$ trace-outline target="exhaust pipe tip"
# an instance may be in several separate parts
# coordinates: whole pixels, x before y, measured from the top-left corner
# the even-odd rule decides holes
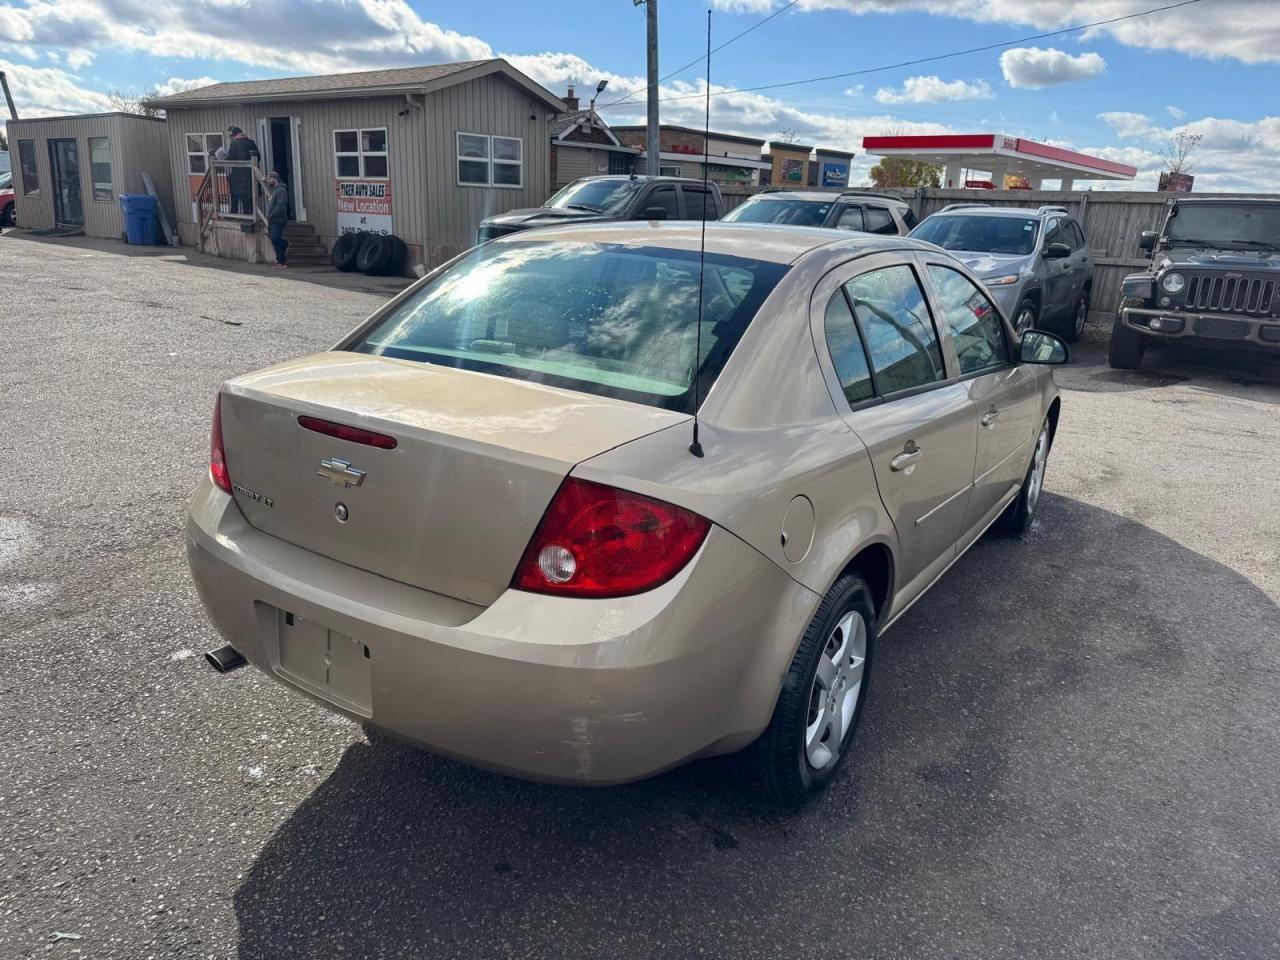
[[[234,647],[228,644],[205,653],[205,657],[208,663],[217,671],[224,674],[246,665],[247,661]]]

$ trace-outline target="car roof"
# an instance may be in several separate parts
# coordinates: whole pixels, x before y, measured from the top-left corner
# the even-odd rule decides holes
[[[703,182],[702,178],[666,176],[662,175],[652,176],[641,174],[634,175],[622,174],[608,175],[592,175],[579,178],[572,182],[593,181],[622,181],[690,183],[701,185]],[[718,186],[714,180],[708,183]]]
[[[941,210],[937,211],[929,216],[962,216],[966,215],[997,216],[1015,216],[1025,218],[1036,218],[1053,215],[1061,216],[1065,215],[1070,216],[1069,211],[1056,208],[1051,210],[1036,208],[1008,207],[978,206],[974,205],[950,210]]]
[[[819,247],[862,254],[893,249],[934,249],[931,244],[902,237],[836,231],[826,228],[768,224],[707,221],[705,225],[705,248],[708,253],[790,264]],[[516,243],[531,241],[618,244],[692,251],[700,250],[704,224],[700,221],[617,221],[542,227],[510,234],[488,242],[495,244]]]

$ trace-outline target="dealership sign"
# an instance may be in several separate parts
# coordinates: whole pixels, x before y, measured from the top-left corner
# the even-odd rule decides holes
[[[379,180],[351,180],[344,179],[335,181],[337,224],[339,234],[362,231],[386,235],[392,233],[392,193],[389,181]]]
[[[821,186],[826,187],[847,187],[849,178],[849,164],[843,163],[823,162],[821,166]]]

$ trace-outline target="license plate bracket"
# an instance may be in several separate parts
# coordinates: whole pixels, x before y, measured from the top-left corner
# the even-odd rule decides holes
[[[341,632],[283,610],[276,610],[279,662],[277,671],[288,680],[343,709],[364,716],[371,716],[371,651],[364,643]]]
[[[1234,318],[1203,317],[1198,320],[1196,327],[1197,333],[1201,336],[1218,339],[1234,340],[1246,338],[1248,331],[1248,324]]]

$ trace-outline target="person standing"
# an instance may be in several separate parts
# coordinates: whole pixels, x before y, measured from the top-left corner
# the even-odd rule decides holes
[[[266,178],[267,191],[266,212],[268,227],[268,234],[276,255],[276,267],[286,267],[288,242],[283,235],[287,226],[289,201],[287,188],[276,171],[272,171]]]
[[[253,171],[247,168],[232,168],[228,176],[232,214],[253,214]],[[261,160],[258,145],[237,126],[231,126],[228,131],[230,138],[226,154],[226,161],[256,161]]]

